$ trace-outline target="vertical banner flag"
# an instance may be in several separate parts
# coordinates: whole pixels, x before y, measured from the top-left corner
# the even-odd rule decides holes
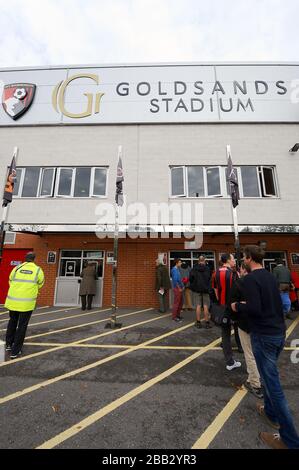
[[[240,196],[239,195],[239,189],[237,175],[237,169],[233,167],[232,159],[230,154],[229,152],[228,159],[227,176],[227,180],[229,184],[232,201],[233,208],[236,208],[239,203]]]
[[[4,191],[3,197],[3,201],[2,206],[6,208],[8,204],[12,202],[13,193],[14,187],[14,185],[16,181],[16,173],[17,175],[16,168],[16,162],[15,155],[14,155],[9,169],[7,178]]]
[[[117,169],[116,186],[116,192],[115,199],[116,203],[118,206],[122,206],[124,202],[123,193],[123,182],[124,180],[122,162],[122,148],[120,145],[118,152],[118,158],[119,156]]]

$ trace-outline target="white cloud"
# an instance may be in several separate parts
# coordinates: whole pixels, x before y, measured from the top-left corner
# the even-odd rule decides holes
[[[0,66],[5,67],[28,65],[40,65],[136,62],[187,61],[211,61],[298,60],[298,43],[297,22],[299,7],[297,0],[250,0],[208,0],[120,0],[10,0],[0,0]]]

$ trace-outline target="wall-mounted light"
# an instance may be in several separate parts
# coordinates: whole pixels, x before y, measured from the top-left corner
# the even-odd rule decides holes
[[[294,153],[298,151],[299,149],[299,143],[296,143],[289,151],[290,153]]]

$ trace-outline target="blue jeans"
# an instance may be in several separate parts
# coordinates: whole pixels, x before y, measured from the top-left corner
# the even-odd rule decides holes
[[[279,374],[277,366],[277,361],[280,354],[283,349],[285,342],[285,336],[277,336],[259,335],[252,333],[251,338],[252,347],[256,362],[264,388],[264,396],[265,412],[270,420],[280,425],[279,432],[282,440],[288,448],[299,449],[299,437],[295,428],[289,408],[280,383]]]
[[[285,315],[289,313],[291,309],[291,302],[289,294],[289,292],[280,292],[280,294],[283,306],[283,311]]]

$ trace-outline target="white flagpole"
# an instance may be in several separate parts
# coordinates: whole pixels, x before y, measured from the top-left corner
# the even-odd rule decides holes
[[[238,227],[238,223],[237,208],[232,206],[231,204],[232,210],[233,220],[234,230],[235,244],[236,256],[238,265],[239,265],[241,256],[240,249],[240,244]],[[227,159],[228,161],[230,156],[231,158],[231,149],[230,145],[226,146],[227,155]]]
[[[5,238],[5,226],[8,215],[9,209],[9,204],[6,205],[8,206],[4,207],[3,207],[1,219],[0,228],[0,234],[1,238],[0,245],[0,263],[1,263],[3,255],[3,251]],[[17,162],[18,153],[19,151],[18,147],[15,147],[14,150],[13,154],[13,158],[15,158],[15,162]],[[4,185],[3,189],[2,194],[4,194],[4,190],[6,183],[8,174],[6,172]]]
[[[113,261],[112,284],[111,309],[111,316],[110,321],[106,324],[105,328],[110,328],[112,329],[117,328],[121,328],[122,324],[117,323],[117,285],[118,263],[118,256],[119,234],[119,206],[115,200],[115,219],[114,238]],[[122,146],[119,146],[118,151],[118,163],[120,158],[122,155]]]

